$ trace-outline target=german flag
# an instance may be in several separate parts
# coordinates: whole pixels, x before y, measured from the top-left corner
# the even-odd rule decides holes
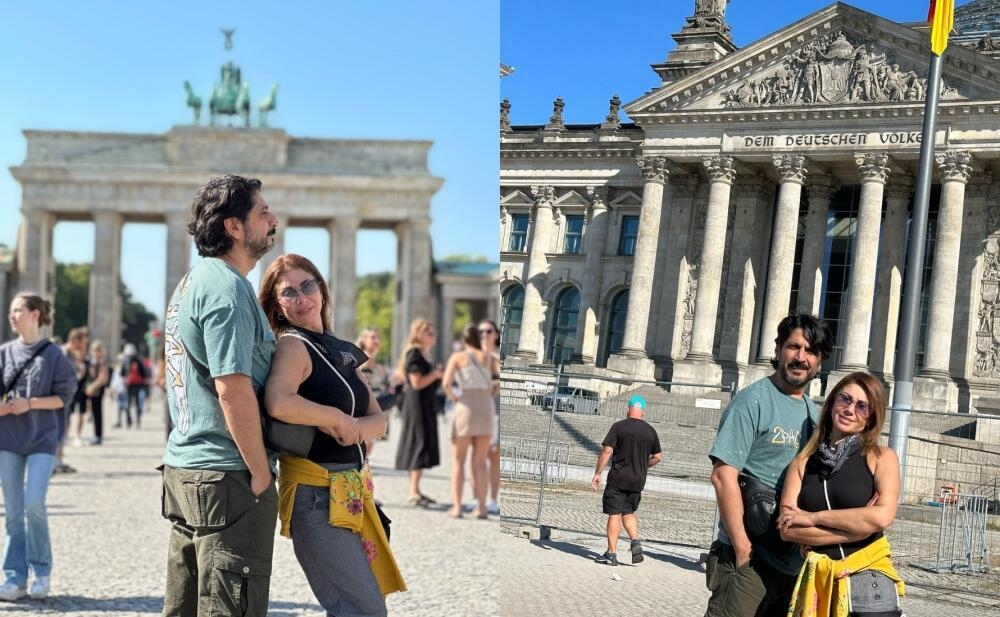
[[[949,35],[953,28],[954,24],[954,12],[955,0],[930,0],[928,18],[927,20],[931,27],[931,33],[930,37],[931,45],[931,49],[934,54],[940,56],[946,48]]]

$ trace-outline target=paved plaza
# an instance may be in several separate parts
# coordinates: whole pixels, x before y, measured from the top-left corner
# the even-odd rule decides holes
[[[702,549],[656,544],[645,546],[646,561],[632,566],[626,538],[619,541],[618,556],[626,562],[617,567],[595,564],[594,559],[606,550],[606,541],[602,536],[554,531],[551,539],[540,541],[517,537],[518,526],[505,524],[499,543],[500,562],[501,614],[513,616],[553,617],[568,615],[601,615],[607,617],[699,617],[704,615],[709,594],[705,586],[705,575],[698,562]],[[1000,595],[988,598],[933,589],[911,586],[901,605],[906,617],[975,617],[997,614],[1000,609]],[[594,502],[599,509],[599,497]]]
[[[78,473],[54,476],[48,499],[53,548],[52,596],[47,600],[0,603],[0,615],[135,616],[159,615],[162,609],[166,548],[169,525],[160,515],[160,475],[157,469],[164,446],[163,403],[161,399],[152,401],[141,430],[112,429],[109,412],[104,446],[66,447],[66,461],[78,469]],[[501,545],[498,520],[450,519],[444,514],[449,502],[448,425],[440,423],[443,465],[426,474],[421,490],[443,503],[434,510],[406,506],[407,475],[392,469],[396,441],[378,442],[372,458],[376,481],[376,493],[392,521],[392,546],[410,591],[388,596],[389,614],[409,617],[498,615],[501,592],[497,584]],[[313,617],[325,614],[315,599],[294,556],[290,540],[276,535],[269,615],[277,617]],[[399,421],[393,416],[390,438],[398,436]]]

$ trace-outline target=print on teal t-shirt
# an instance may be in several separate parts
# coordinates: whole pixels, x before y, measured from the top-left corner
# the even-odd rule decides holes
[[[717,459],[770,485],[779,488],[788,465],[808,439],[818,419],[816,407],[807,395],[797,398],[785,394],[768,378],[764,378],[738,392],[722,415],[718,432],[708,455],[713,461]],[[787,561],[761,552],[761,556],[775,567],[790,574],[797,573],[803,562],[796,552]],[[719,537],[722,542],[731,543],[720,520]]]
[[[255,392],[263,387],[269,374],[275,339],[249,281],[237,270],[218,258],[205,258],[193,267],[174,291],[167,309],[165,324],[165,355],[168,406],[174,427],[168,440],[164,463],[172,467],[190,469],[243,470],[246,466],[228,430],[214,387],[206,383],[192,362],[198,362],[212,378],[235,374],[250,375]]]

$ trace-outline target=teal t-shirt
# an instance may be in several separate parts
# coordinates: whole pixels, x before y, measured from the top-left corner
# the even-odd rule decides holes
[[[796,398],[783,393],[769,378],[764,378],[738,392],[722,415],[717,435],[708,456],[747,473],[776,488],[783,482],[785,470],[807,440],[818,419],[816,407],[808,397]],[[763,559],[779,570],[796,575],[802,564],[802,559],[797,552],[788,559],[779,558],[755,547]],[[727,544],[731,542],[720,519],[719,528],[719,539]]]
[[[275,339],[250,283],[239,271],[219,258],[205,258],[192,268],[174,291],[167,308],[165,327],[166,386],[169,411],[174,427],[168,438],[164,463],[172,467],[187,469],[242,470],[247,468],[228,429],[213,384],[207,382],[192,361],[199,363],[212,378],[235,374],[250,375],[255,393],[263,387],[269,374]]]

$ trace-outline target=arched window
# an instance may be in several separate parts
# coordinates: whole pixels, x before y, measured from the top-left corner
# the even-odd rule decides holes
[[[501,359],[515,352],[519,342],[524,300],[524,288],[520,285],[513,285],[503,292],[501,299],[501,315],[500,330],[501,334],[500,347]]]
[[[623,346],[629,295],[629,290],[627,289],[618,293],[611,302],[609,311],[605,337],[604,351],[599,361],[599,366],[605,366],[610,355],[619,352]]]
[[[579,309],[580,293],[575,287],[570,287],[560,292],[554,305],[554,310],[552,322],[552,334],[550,338],[549,351],[548,355],[551,362],[557,365],[567,362],[577,346],[577,325]]]

